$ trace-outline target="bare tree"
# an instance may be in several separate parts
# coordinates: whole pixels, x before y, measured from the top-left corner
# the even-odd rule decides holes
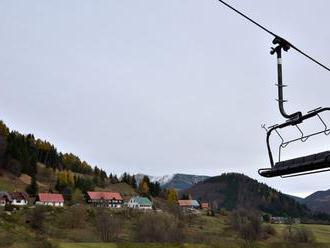
[[[36,230],[40,232],[42,232],[44,227],[45,216],[46,208],[42,206],[37,206],[36,208],[32,209],[28,216],[28,222],[29,222],[31,227]]]
[[[315,241],[315,237],[313,232],[309,229],[304,227],[299,227],[289,226],[283,230],[283,237],[285,241],[293,243],[314,243]]]
[[[105,209],[100,209],[96,215],[96,226],[102,240],[102,241],[107,242],[114,241],[118,239],[122,230],[123,224],[123,220],[120,218],[116,216],[111,215],[104,210]]]
[[[183,236],[182,232],[183,226],[173,215],[163,213],[159,214],[154,213],[150,213],[144,215],[140,217],[136,225],[136,229],[137,239],[142,242],[183,242]]]
[[[240,238],[244,241],[243,246],[246,247],[252,247],[255,242],[259,238],[261,237],[262,230],[261,225],[261,221],[257,214],[252,211],[243,210],[239,210],[233,212],[230,217],[230,224],[232,228],[238,232]]]

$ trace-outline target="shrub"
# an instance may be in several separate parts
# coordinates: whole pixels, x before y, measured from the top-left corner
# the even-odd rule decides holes
[[[230,216],[230,225],[232,229],[238,232],[240,238],[242,238],[246,246],[249,246],[257,240],[257,239],[262,237],[262,230],[260,218],[258,218],[258,215],[252,211],[242,210],[235,210]]]
[[[283,236],[284,240],[288,242],[299,243],[314,243],[315,241],[315,237],[313,233],[310,229],[303,227],[298,227],[288,226],[283,232]]]
[[[268,214],[264,214],[263,217],[263,221],[267,223],[270,223],[271,219],[271,216]]]
[[[123,219],[117,216],[111,215],[103,209],[101,209],[97,212],[96,217],[96,227],[102,241],[106,242],[115,241],[118,239],[121,233],[123,226]]]
[[[163,213],[147,213],[140,217],[137,222],[136,226],[136,230],[137,240],[143,242],[157,242],[161,243],[178,242],[182,242],[183,238],[183,226],[178,220],[178,219],[171,215]]]
[[[36,248],[57,248],[58,246],[58,244],[48,240],[47,237],[43,236],[37,236],[36,240],[30,243],[31,247]]]
[[[4,211],[12,211],[19,210],[19,206],[9,205],[11,204],[6,204],[4,209],[6,210]]]
[[[14,234],[13,234],[9,232],[5,233],[5,235],[1,235],[1,239],[0,246],[1,247],[5,248],[10,247],[15,244],[16,239]]]
[[[263,239],[267,239],[271,236],[274,236],[276,233],[276,231],[272,225],[268,224],[263,226],[262,227],[262,237]]]
[[[67,209],[66,210],[61,216],[60,220],[60,224],[65,228],[81,228],[85,226],[86,222],[87,214],[86,209],[82,206],[74,206]]]
[[[45,218],[46,210],[46,208],[42,206],[36,206],[36,207],[32,209],[28,215],[28,221],[26,221],[30,224],[31,228],[32,228],[40,232],[44,231],[43,230]]]
[[[219,214],[223,216],[227,216],[228,214],[227,210],[225,208],[221,208],[219,212]]]

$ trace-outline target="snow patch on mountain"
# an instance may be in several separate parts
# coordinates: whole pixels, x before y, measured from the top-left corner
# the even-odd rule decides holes
[[[147,175],[140,173],[138,174],[136,174],[135,177],[138,184],[140,183],[144,176],[148,176],[151,182],[159,182],[161,187],[163,185],[164,185],[168,183],[172,180],[175,175],[176,174],[171,174],[160,176],[153,176]]]

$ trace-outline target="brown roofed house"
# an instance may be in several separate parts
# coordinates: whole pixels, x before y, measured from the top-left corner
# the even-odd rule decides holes
[[[11,205],[18,206],[24,206],[28,204],[28,194],[24,192],[12,192],[10,193],[9,193],[11,202],[10,200]]]
[[[123,199],[119,192],[97,192],[89,191],[86,196],[88,204],[92,204],[96,207],[116,208],[121,208],[123,204]]]

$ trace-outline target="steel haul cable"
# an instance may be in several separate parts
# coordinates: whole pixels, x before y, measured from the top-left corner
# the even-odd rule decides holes
[[[300,49],[293,45],[292,44],[281,37],[263,26],[252,19],[246,15],[230,5],[222,0],[218,0],[218,1],[226,6],[249,21],[257,26],[269,34],[270,34],[276,38],[286,41],[286,43],[290,45],[290,47],[298,52],[312,61],[322,67],[328,71],[330,71],[330,68],[321,63],[310,56],[304,52]]]

